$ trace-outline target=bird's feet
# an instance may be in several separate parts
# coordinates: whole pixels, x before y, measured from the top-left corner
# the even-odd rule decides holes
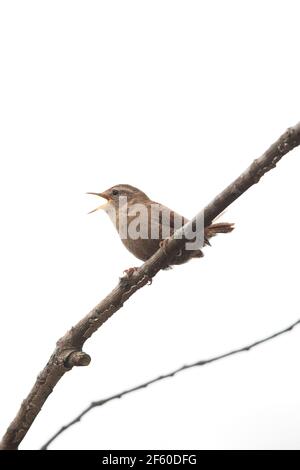
[[[169,254],[167,252],[167,246],[169,242],[169,238],[167,238],[165,239],[160,241],[159,243],[159,247],[163,249],[165,255]]]
[[[119,278],[120,284],[124,286],[124,287],[129,286],[130,286],[130,281],[133,276],[138,270],[138,268],[136,267],[131,267],[133,268],[129,268],[123,271],[123,276]]]
[[[129,268],[123,271],[124,275],[125,274],[124,278],[125,277],[129,278],[133,276],[134,273],[138,271],[138,268],[136,267],[131,267],[133,268]]]
[[[163,249],[163,251],[166,256],[168,255],[167,248],[168,245],[170,240],[171,239],[167,238],[165,239],[160,241],[159,246],[159,247]],[[167,265],[161,269],[167,270],[172,269],[172,265],[171,267],[169,264],[165,264]]]

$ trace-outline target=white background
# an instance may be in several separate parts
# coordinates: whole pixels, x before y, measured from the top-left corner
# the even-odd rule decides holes
[[[300,121],[299,2],[295,1],[103,1],[2,1],[0,5],[1,73],[0,77],[1,233],[0,237],[1,385],[0,415],[1,433],[5,430],[55,346],[56,341],[114,287],[122,270],[140,263],[124,249],[105,213],[86,215],[98,202],[84,191],[101,191],[116,183],[136,184],[153,198],[191,218],[269,146],[288,127]],[[300,148],[287,155],[275,169],[227,210],[223,220],[237,223],[235,233],[218,237],[205,252],[205,258],[157,275],[152,286],[143,288],[86,343],[85,349],[92,357],[91,366],[74,370],[60,381],[22,444],[23,449],[39,448],[49,436],[93,400],[103,398],[187,363],[239,347],[289,325],[300,317],[299,286],[300,249],[299,244]],[[93,411],[54,443],[52,449],[179,448],[213,449],[300,448],[300,408],[299,349],[300,329],[255,350],[203,368],[193,370]]]

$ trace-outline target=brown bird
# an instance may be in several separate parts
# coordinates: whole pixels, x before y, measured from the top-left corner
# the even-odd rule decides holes
[[[151,257],[165,242],[175,231],[188,222],[189,220],[164,206],[151,200],[146,194],[137,188],[126,184],[118,184],[101,193],[89,193],[103,198],[108,201],[90,212],[91,213],[103,208],[109,216],[117,230],[125,247],[135,256],[140,260],[145,261]],[[233,223],[223,223],[213,223],[204,230],[203,245],[210,245],[209,239],[220,233],[230,233],[234,228]],[[175,265],[182,264],[188,261],[192,258],[199,258],[204,256],[200,248],[180,250],[169,263],[169,265]]]

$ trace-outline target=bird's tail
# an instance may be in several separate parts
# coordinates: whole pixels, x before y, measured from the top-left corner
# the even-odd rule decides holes
[[[220,233],[229,233],[233,231],[234,229],[234,224],[232,223],[220,222],[222,223],[216,223],[212,224],[206,228],[205,227],[204,236],[204,246],[207,245],[211,246],[210,245],[209,239],[215,236]],[[194,250],[189,254],[190,258],[200,258],[204,256],[202,250],[197,249],[199,250]],[[181,263],[177,263],[175,264],[179,264]]]
[[[234,225],[233,223],[219,222],[221,223],[216,223],[212,224],[205,229],[205,241],[209,246],[209,239],[215,236],[220,233],[229,233],[233,231],[234,229]]]

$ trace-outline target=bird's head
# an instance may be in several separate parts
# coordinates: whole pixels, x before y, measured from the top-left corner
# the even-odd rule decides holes
[[[143,192],[137,188],[127,184],[120,184],[115,186],[114,186],[101,193],[89,192],[86,194],[92,194],[104,198],[107,202],[99,206],[93,210],[88,213],[92,213],[100,209],[103,209],[107,211],[111,208],[118,210],[123,204],[127,203],[127,205],[139,203],[143,203],[149,200],[148,196]]]

